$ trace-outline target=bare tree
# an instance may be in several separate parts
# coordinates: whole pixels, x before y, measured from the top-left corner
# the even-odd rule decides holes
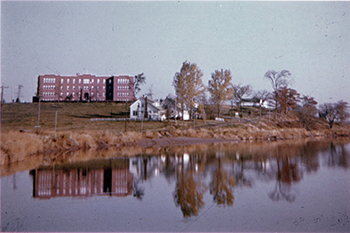
[[[270,70],[265,73],[264,77],[270,81],[273,88],[274,94],[275,99],[277,99],[277,92],[280,88],[287,87],[288,85],[289,79],[291,75],[291,73],[287,70],[283,70],[279,72],[272,70]],[[277,110],[277,102],[275,102],[275,110]]]
[[[336,103],[326,103],[319,106],[319,116],[322,118],[326,119],[329,124],[330,128],[332,128],[334,123],[337,122],[335,121],[341,122],[347,118],[348,116],[349,118],[349,114],[347,110],[349,107],[348,108],[348,103],[342,100]]]
[[[209,80],[208,85],[208,89],[213,101],[217,106],[218,110],[218,115],[220,118],[220,112],[222,104],[228,99],[232,96],[233,92],[232,88],[230,88],[232,78],[230,70],[221,71],[215,70],[215,72],[211,74],[211,80]]]
[[[291,74],[288,70],[283,70],[279,72],[277,72],[273,70],[270,70],[266,72],[264,76],[266,78],[270,81],[274,91],[275,91],[283,87],[287,87],[288,85],[288,79],[290,78]]]
[[[182,116],[183,116],[185,108],[192,112],[195,104],[203,91],[204,92],[205,88],[202,82],[202,78],[203,74],[202,72],[196,64],[185,61],[182,66],[179,73],[178,71],[173,78],[173,85],[175,89],[175,93],[181,106],[182,110]]]
[[[251,86],[250,85],[242,86],[240,84],[238,85],[232,85],[233,95],[232,94],[233,99],[237,101],[237,104],[240,109],[242,116],[242,100],[244,96],[249,96],[252,92],[253,91]]]

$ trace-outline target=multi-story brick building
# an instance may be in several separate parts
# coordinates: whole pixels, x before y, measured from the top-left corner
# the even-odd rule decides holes
[[[97,76],[89,74],[76,74],[76,76],[65,76],[50,74],[38,75],[37,96],[40,96],[41,101],[134,101],[133,88],[133,76],[122,75],[120,76]]]

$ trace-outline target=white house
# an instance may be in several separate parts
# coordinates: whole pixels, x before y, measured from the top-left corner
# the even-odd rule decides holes
[[[140,120],[144,119],[145,120],[162,121],[166,119],[165,114],[165,110],[160,106],[158,101],[155,101],[150,99],[146,97],[141,97],[131,104],[130,109],[130,119],[136,120]]]

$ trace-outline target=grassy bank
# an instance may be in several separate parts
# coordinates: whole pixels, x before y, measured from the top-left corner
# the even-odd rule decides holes
[[[208,138],[232,140],[272,140],[346,136],[350,135],[350,125],[335,125],[331,130],[326,123],[319,120],[315,121],[313,129],[309,130],[303,129],[295,118],[279,120],[266,118],[258,119],[257,118],[228,120],[224,123],[220,122],[199,120],[195,122],[184,122],[180,121],[174,122],[127,122],[127,129],[125,133],[125,121],[90,121],[90,118],[121,118],[126,116],[126,104],[110,103],[60,103],[58,111],[57,130],[54,134],[54,126],[55,110],[52,103],[40,103],[40,130],[38,135],[34,127],[37,123],[37,111],[38,103],[33,104],[5,104],[2,109],[1,150],[0,165],[12,163],[26,160],[30,157],[41,155],[63,154],[69,152],[83,150],[101,151],[106,149],[110,151],[139,146],[143,139],[169,139],[177,137]]]

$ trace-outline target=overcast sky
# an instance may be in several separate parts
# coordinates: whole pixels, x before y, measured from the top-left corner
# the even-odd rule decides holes
[[[153,84],[154,98],[163,98],[170,93],[174,93],[172,82],[174,74],[179,71],[183,62],[197,63],[204,73],[203,80],[206,86],[214,70],[231,69],[234,84],[251,85],[255,91],[265,89],[272,92],[271,84],[262,76],[270,69],[278,71],[286,69],[292,73],[293,81],[290,86],[301,94],[313,96],[319,103],[334,102],[342,99],[350,103],[350,2],[195,2],[172,1],[168,2],[20,2],[1,1],[1,85],[10,87],[4,90],[4,99],[9,102],[12,94],[16,98],[18,85],[23,85],[21,101],[30,101],[36,90],[38,75],[47,74],[74,75],[78,73],[88,73],[98,75],[145,74],[147,84],[143,86],[140,94],[147,93]]]

